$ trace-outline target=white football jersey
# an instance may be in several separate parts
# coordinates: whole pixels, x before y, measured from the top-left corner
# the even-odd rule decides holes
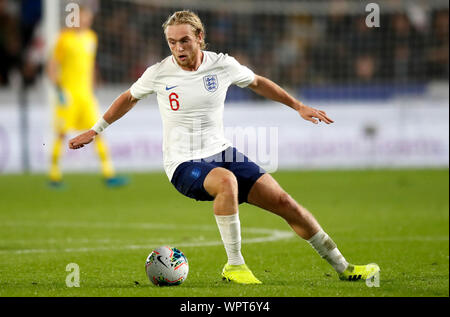
[[[137,81],[130,88],[131,95],[138,100],[152,93],[156,93],[163,126],[163,148],[164,168],[170,181],[177,166],[185,161],[203,158],[216,154],[231,146],[231,142],[224,137],[223,120],[224,103],[228,87],[233,84],[243,88],[253,82],[255,75],[250,69],[240,64],[232,57],[226,54],[204,51],[202,63],[196,71],[187,71],[182,69],[171,55],[162,61],[149,67]]]

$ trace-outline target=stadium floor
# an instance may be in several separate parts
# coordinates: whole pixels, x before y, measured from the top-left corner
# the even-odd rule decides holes
[[[341,282],[330,266],[315,253],[307,243],[294,235],[287,224],[279,217],[246,204],[240,206],[243,243],[243,254],[248,265],[264,284],[250,286],[234,285],[222,281],[219,274],[226,259],[213,214],[211,202],[196,202],[180,195],[162,173],[129,174],[131,182],[127,187],[116,189],[105,188],[98,174],[68,174],[65,178],[66,187],[57,190],[47,187],[45,175],[0,175],[0,297],[130,296],[161,297],[318,297],[326,296],[337,297],[422,297],[449,296],[449,169],[427,170],[294,171],[277,172],[273,175],[291,195],[312,212],[337,244],[348,261],[357,264],[376,262],[381,268],[379,287],[369,287],[363,282]],[[146,258],[153,248],[162,245],[172,245],[182,250],[189,260],[190,272],[184,284],[174,287],[155,287],[147,279],[144,266]],[[66,278],[69,273],[66,269],[68,263],[76,263],[80,269],[80,287],[66,287]]]

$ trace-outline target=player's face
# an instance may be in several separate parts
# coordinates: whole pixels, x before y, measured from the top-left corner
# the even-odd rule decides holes
[[[84,9],[80,11],[80,29],[85,30],[85,29],[89,29],[92,26],[93,20],[94,17],[92,12],[86,9]]]
[[[198,56],[201,50],[201,46],[202,34],[198,36],[195,35],[192,26],[187,24],[182,24],[180,25],[171,25],[166,28],[166,38],[171,51],[178,64],[183,67],[189,67],[195,65]]]

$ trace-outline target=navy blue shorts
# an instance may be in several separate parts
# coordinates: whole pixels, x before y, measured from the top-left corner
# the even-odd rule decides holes
[[[233,147],[230,147],[222,152],[206,158],[187,161],[179,165],[176,169],[171,180],[172,183],[179,192],[188,197],[201,201],[211,201],[215,199],[205,189],[203,185],[205,179],[208,173],[213,169],[217,167],[222,167],[232,172],[236,177],[238,185],[238,198],[239,204],[246,202],[251,188],[258,178],[266,173],[263,169],[243,154]]]

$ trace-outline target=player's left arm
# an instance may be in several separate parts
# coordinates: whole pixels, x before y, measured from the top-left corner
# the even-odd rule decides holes
[[[94,55],[94,62],[92,72],[92,79],[93,77],[92,85],[95,91],[100,85],[101,81],[101,73],[100,75],[99,64],[98,66],[97,61],[98,43],[98,38],[97,34],[93,31],[91,29],[91,33],[93,37]]]
[[[259,75],[255,75],[255,79],[248,87],[252,89],[256,93],[262,96],[267,98],[284,104],[290,107],[298,112],[302,118],[315,124],[319,121],[323,121],[327,124],[333,123],[335,121],[328,117],[325,111],[316,109],[303,104],[302,102],[298,100],[293,97],[287,92],[282,88],[271,80]]]

